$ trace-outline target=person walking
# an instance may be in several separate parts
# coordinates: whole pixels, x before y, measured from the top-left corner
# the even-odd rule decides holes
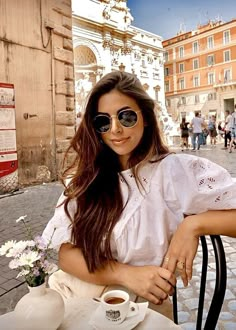
[[[125,72],[115,71],[107,74],[96,83],[88,97],[81,123],[71,141],[65,157],[65,168],[63,174],[64,191],[59,200],[54,215],[47,225],[43,233],[43,237],[49,245],[58,251],[60,269],[49,277],[49,286],[60,292],[65,299],[73,297],[98,297],[109,285],[118,285],[153,304],[152,307],[158,309],[166,306],[165,315],[172,315],[172,308],[169,296],[173,294],[176,283],[176,269],[180,274],[186,287],[191,278],[193,261],[197,251],[200,236],[208,234],[236,236],[236,184],[226,170],[218,165],[204,158],[185,154],[173,154],[164,142],[155,111],[155,102],[146,92],[136,75]],[[183,214],[189,215],[186,219]]]
[[[209,120],[208,127],[208,129],[210,137],[210,144],[212,145],[216,145],[217,130],[216,127],[216,116],[214,115],[212,115]]]
[[[185,147],[187,151],[189,147],[188,143],[189,135],[189,131],[188,127],[189,123],[188,121],[187,123],[185,117],[183,117],[181,123],[180,122],[181,138],[181,145],[182,151],[184,151],[184,147]]]
[[[221,121],[217,124],[219,125],[217,127],[219,138],[219,142],[222,142],[222,140],[224,136],[225,133],[224,128]]]
[[[196,142],[197,144],[197,148],[199,151],[201,142],[201,136],[204,122],[203,118],[201,118],[199,112],[195,112],[195,117],[192,119],[191,124],[192,128],[193,126],[193,147],[192,151],[195,151],[196,149]]]
[[[235,109],[233,113],[231,115],[230,123],[231,139],[229,146],[229,153],[232,153],[232,150],[233,144],[236,144],[236,105],[235,103],[234,109]]]
[[[224,148],[222,149],[227,149],[228,145],[228,140],[230,145],[231,137],[231,117],[232,117],[228,109],[227,111],[226,109],[225,114],[225,126],[224,133],[225,131],[224,138]]]

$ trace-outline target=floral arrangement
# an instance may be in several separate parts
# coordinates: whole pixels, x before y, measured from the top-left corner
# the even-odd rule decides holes
[[[46,243],[41,236],[33,237],[30,226],[27,226],[25,219],[28,215],[25,215],[16,220],[16,222],[23,222],[27,232],[28,240],[15,241],[15,240],[8,241],[0,247],[0,255],[3,256],[4,255],[12,259],[9,263],[9,269],[15,269],[19,272],[16,278],[24,276],[27,283],[30,287],[35,287],[40,285],[45,282],[46,277],[52,273],[57,270],[57,265],[48,261],[48,258],[51,256],[52,248],[49,248],[51,240]],[[55,229],[52,235],[53,236]]]

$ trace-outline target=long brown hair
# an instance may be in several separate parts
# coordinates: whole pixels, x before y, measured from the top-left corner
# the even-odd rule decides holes
[[[65,160],[72,158],[72,150],[76,155],[74,159],[64,172],[64,179],[71,177],[71,179],[65,188],[65,192],[66,198],[64,206],[66,214],[70,217],[72,224],[72,242],[81,249],[87,264],[89,271],[93,272],[104,265],[105,261],[113,259],[110,244],[112,231],[115,225],[118,221],[125,206],[125,201],[122,200],[118,174],[121,170],[118,156],[111,149],[101,142],[101,137],[95,130],[93,126],[93,119],[98,110],[98,102],[101,96],[109,92],[114,89],[134,99],[141,110],[145,124],[143,136],[139,144],[131,154],[128,163],[137,180],[139,167],[145,162],[150,160],[155,156],[160,159],[164,157],[169,151],[162,139],[154,111],[155,103],[145,91],[140,82],[135,75],[124,72],[115,71],[105,75],[94,87],[90,93],[85,108],[85,112],[81,123],[71,142],[66,154]],[[77,210],[73,218],[69,214],[69,203],[72,199],[76,200],[77,206]]]

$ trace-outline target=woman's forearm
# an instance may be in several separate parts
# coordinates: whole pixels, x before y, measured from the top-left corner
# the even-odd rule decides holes
[[[198,237],[205,235],[223,235],[227,236],[236,237],[236,210],[212,210],[200,214],[188,216],[184,221],[186,226],[191,226],[194,235]]]
[[[107,262],[101,270],[97,270],[93,273],[90,273],[87,266],[81,250],[75,247],[71,244],[67,243],[62,245],[59,252],[59,265],[62,270],[84,281],[100,285],[119,285],[127,288],[132,291],[137,295],[142,297],[155,304],[159,304],[170,295],[173,294],[176,283],[176,276],[168,270],[157,266],[134,266],[117,262]]]
[[[97,270],[93,273],[90,273],[87,266],[83,255],[80,249],[76,248],[72,244],[68,243],[62,245],[59,252],[59,264],[61,269],[66,272],[87,282],[88,282],[100,285],[124,285],[121,274],[123,272],[129,267],[129,265],[121,264],[117,262],[107,262],[101,270]]]

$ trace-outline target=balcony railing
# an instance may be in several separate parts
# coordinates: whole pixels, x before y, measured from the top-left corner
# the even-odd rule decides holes
[[[212,86],[215,88],[224,87],[236,85],[236,80],[226,79],[223,81],[219,81]]]

